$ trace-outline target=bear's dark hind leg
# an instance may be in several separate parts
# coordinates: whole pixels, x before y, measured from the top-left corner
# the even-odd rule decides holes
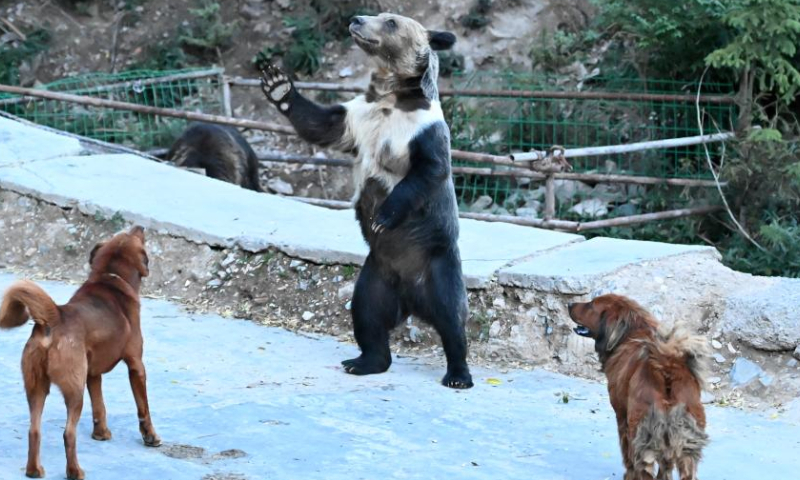
[[[420,286],[424,291],[419,292],[418,298],[423,300],[418,304],[421,318],[434,326],[441,339],[447,361],[447,372],[442,381],[443,385],[451,388],[464,389],[471,388],[474,384],[466,361],[467,349],[465,327],[468,311],[466,292],[463,282],[458,254],[454,252],[447,253],[433,257],[430,264],[430,275],[426,286]]]
[[[390,330],[396,326],[403,316],[399,295],[389,282],[381,276],[373,258],[370,254],[364,265],[355,286],[352,302],[352,314],[355,338],[362,352],[359,357],[341,362],[348,374],[363,375],[386,372],[392,362],[389,344]]]

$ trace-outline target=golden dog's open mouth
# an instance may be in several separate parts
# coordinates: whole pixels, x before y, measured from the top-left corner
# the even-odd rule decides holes
[[[587,337],[591,337],[591,332],[589,328],[584,326],[580,324],[577,324],[579,325],[572,330],[577,334],[581,336]]]

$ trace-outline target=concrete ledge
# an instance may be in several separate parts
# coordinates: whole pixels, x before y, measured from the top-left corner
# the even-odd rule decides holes
[[[35,170],[27,164],[31,161],[10,163],[0,170],[0,187],[66,207],[76,207],[85,214],[111,217],[118,213],[127,220],[199,243],[222,247],[237,247],[252,253],[275,247],[288,255],[319,263],[362,264],[368,252],[352,210],[333,211],[273,195],[255,193],[233,185],[128,154],[70,156],[36,160]],[[583,240],[581,236],[510,225],[467,220],[461,222],[461,249],[465,279],[469,288],[484,288],[500,268],[513,262],[545,250]],[[40,132],[30,126],[23,129]]]
[[[26,126],[18,122],[6,118],[0,117],[0,167],[15,163],[35,161],[63,156],[79,155],[84,149],[77,139]]]
[[[591,292],[601,278],[625,266],[682,254],[697,253],[716,255],[716,250],[711,247],[667,244],[655,242],[625,240],[597,237],[588,241],[569,246],[554,252],[536,257],[528,261],[500,270],[498,280],[503,285],[535,289],[542,291],[579,295]]]

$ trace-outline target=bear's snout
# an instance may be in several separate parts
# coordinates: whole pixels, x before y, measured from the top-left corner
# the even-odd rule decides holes
[[[361,16],[354,16],[350,19],[351,25],[352,26],[360,26],[364,24],[365,22],[364,18]]]

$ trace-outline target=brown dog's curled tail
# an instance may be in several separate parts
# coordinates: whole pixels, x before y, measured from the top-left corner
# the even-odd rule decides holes
[[[31,316],[35,322],[47,326],[53,326],[61,317],[57,306],[50,296],[40,287],[31,281],[23,280],[14,283],[5,293],[0,310],[0,329],[8,329],[18,327],[26,323]]]
[[[661,341],[656,344],[662,354],[676,358],[683,359],[700,386],[706,389],[706,378],[710,370],[711,350],[707,340],[702,336],[692,334],[687,326],[682,322],[678,322],[670,328],[661,326],[659,333]]]

